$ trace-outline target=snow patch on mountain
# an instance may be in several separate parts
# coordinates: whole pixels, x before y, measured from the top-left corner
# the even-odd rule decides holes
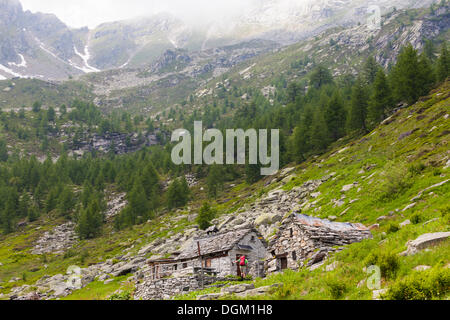
[[[85,54],[80,53],[74,45],[74,48],[75,54],[79,56],[83,60],[84,64],[84,66],[80,68],[78,66],[77,68],[85,72],[86,73],[96,72],[100,72],[100,70],[94,67],[89,65],[90,54],[88,49],[88,45],[86,45],[84,49]]]
[[[0,65],[0,71],[2,71],[11,75],[15,77],[21,77],[23,76],[19,74],[8,68],[1,64]]]
[[[22,54],[18,54],[21,59],[21,62],[18,64],[14,62],[8,62],[8,65],[17,67],[21,68],[25,68],[27,67],[27,63],[23,55]]]

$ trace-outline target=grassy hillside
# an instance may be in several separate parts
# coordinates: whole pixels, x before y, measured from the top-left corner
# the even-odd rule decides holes
[[[71,299],[131,299],[135,286],[140,280],[138,273],[113,275],[113,271],[137,258],[142,269],[146,259],[155,256],[167,258],[198,232],[197,218],[200,208],[208,200],[216,214],[212,223],[218,225],[233,215],[244,223],[256,218],[248,213],[253,205],[276,189],[291,190],[311,181],[330,176],[306,202],[288,204],[291,211],[300,205],[304,214],[336,221],[360,222],[371,228],[374,238],[351,246],[331,257],[324,266],[313,271],[305,268],[254,280],[257,287],[283,283],[259,298],[284,299],[372,299],[372,293],[363,282],[369,275],[363,270],[371,265],[380,265],[386,298],[449,298],[449,252],[448,241],[412,256],[400,256],[410,241],[425,233],[449,231],[449,181],[450,83],[440,76],[441,87],[436,88],[437,78],[426,81],[414,92],[436,89],[408,108],[400,94],[382,113],[392,115],[380,124],[369,122],[373,131],[363,136],[367,126],[349,127],[355,99],[355,76],[366,77],[364,63],[372,55],[389,71],[402,46],[411,41],[419,49],[430,32],[436,48],[430,54],[433,65],[428,69],[417,63],[416,74],[433,74],[447,55],[438,53],[437,46],[450,38],[447,29],[435,37],[440,21],[446,21],[448,14],[437,18],[426,9],[397,12],[384,18],[384,28],[379,32],[367,32],[364,26],[327,31],[320,36],[256,58],[240,64],[218,78],[209,79],[211,71],[196,80],[178,72],[146,86],[115,90],[105,85],[117,109],[112,112],[108,105],[97,106],[81,102],[71,105],[73,99],[92,100],[95,83],[122,73],[116,70],[90,75],[88,83],[73,81],[57,84],[33,80],[0,81],[0,104],[5,112],[0,112],[0,153],[4,200],[0,216],[6,234],[0,234],[0,299],[36,292],[46,294],[51,291],[40,284],[54,275],[59,286],[70,265],[82,266],[87,285],[64,298]],[[287,165],[276,177],[254,178],[249,167],[175,166],[170,160],[170,145],[147,148],[124,156],[87,154],[83,160],[36,163],[26,163],[28,156],[57,156],[64,147],[90,142],[95,134],[112,132],[126,134],[125,145],[127,151],[135,133],[158,133],[163,144],[165,132],[203,119],[205,127],[227,128],[270,127],[281,128],[282,162]],[[58,226],[74,221],[80,238],[58,253],[32,254],[41,239],[58,244]],[[336,122],[325,123],[321,117],[340,103],[330,103],[334,91],[343,96],[338,132],[332,139],[328,135]],[[329,84],[316,88],[311,76],[322,65],[331,71]],[[173,180],[188,173],[197,180],[190,188],[171,188]],[[90,213],[96,211],[95,232],[80,232],[78,228]],[[131,112],[147,108],[150,118],[132,117],[122,111],[129,104]],[[201,294],[219,292],[217,287],[176,298],[195,299]],[[276,233],[279,223],[272,223],[263,233],[269,241]],[[396,92],[405,83],[401,78],[389,77],[390,84]],[[34,101],[42,101],[42,111],[32,110]],[[109,216],[111,203],[123,207]],[[211,186],[216,181],[217,197],[211,195]],[[39,211],[37,215],[23,207],[23,203]],[[24,161],[18,162],[15,153],[26,156]],[[183,204],[176,203],[176,195],[185,198]],[[374,99],[368,96],[360,99],[372,103]],[[305,122],[307,130],[297,136]],[[89,184],[95,185],[95,192],[89,192]],[[297,146],[308,146],[308,150],[298,150]],[[104,213],[103,194],[108,205]],[[155,166],[156,171],[146,170],[150,165]],[[200,83],[207,83],[199,90]]]
[[[401,257],[397,255],[406,249],[406,243],[422,234],[449,231],[449,201],[450,183],[430,189],[415,201],[410,201],[421,191],[448,179],[449,171],[448,137],[450,127],[448,119],[450,110],[450,89],[448,81],[444,86],[412,107],[397,111],[390,119],[362,139],[348,144],[342,142],[326,155],[308,161],[297,168],[295,177],[282,188],[290,189],[312,179],[317,179],[334,172],[334,179],[318,187],[321,194],[317,199],[311,199],[309,209],[304,210],[304,214],[340,221],[360,222],[368,226],[373,226],[374,239],[351,245],[327,261],[326,265],[334,264],[335,270],[326,272],[326,266],[312,271],[306,268],[296,272],[290,271],[254,281],[256,287],[284,283],[283,287],[276,289],[270,294],[257,298],[268,299],[372,299],[372,292],[361,282],[369,276],[363,269],[373,264],[379,264],[382,272],[382,288],[391,288],[386,298],[407,298],[409,291],[414,291],[413,298],[424,298],[427,290],[432,291],[441,288],[441,292],[431,292],[432,298],[449,298],[450,273],[449,266],[450,249],[448,241],[430,250],[423,251],[413,256]],[[209,289],[204,291],[187,295],[181,298],[194,298],[198,295],[220,291],[220,289]],[[342,186],[359,183],[347,193],[341,193]],[[419,264],[433,267],[427,271],[414,271]],[[334,205],[336,199],[342,199],[344,204],[339,206]],[[398,225],[409,219],[412,223],[403,227]],[[406,209],[410,204],[416,204],[412,208]],[[419,283],[423,288],[421,293]]]
[[[442,298],[448,297],[449,259],[449,246],[447,242],[430,250],[423,251],[413,256],[401,257],[397,255],[406,249],[406,242],[422,234],[449,230],[449,209],[448,200],[450,188],[448,183],[425,192],[419,200],[411,201],[420,191],[448,179],[449,170],[448,137],[450,130],[448,115],[450,111],[450,83],[447,83],[413,106],[397,111],[394,115],[365,137],[356,141],[340,141],[325,155],[311,159],[297,167],[290,181],[267,183],[274,178],[251,185],[238,181],[232,186],[227,186],[214,205],[219,215],[238,214],[239,210],[275,188],[281,187],[287,190],[334,172],[334,178],[318,188],[322,195],[303,208],[305,214],[342,221],[360,222],[368,226],[378,223],[373,232],[374,238],[351,246],[331,258],[326,264],[336,261],[338,266],[332,271],[302,269],[297,272],[290,271],[254,281],[257,287],[282,282],[284,286],[260,298],[281,299],[371,299],[372,293],[363,285],[357,285],[368,276],[363,270],[368,265],[380,263],[383,275],[383,288],[397,288],[405,281],[424,281],[423,286],[435,287],[440,280],[446,286]],[[30,254],[34,243],[41,235],[61,222],[49,216],[30,224],[22,231],[0,238],[0,293],[8,294],[12,288],[26,284],[32,289],[35,282],[45,275],[64,274],[67,267],[74,264],[84,267],[110,259],[114,260],[126,253],[135,254],[143,247],[158,238],[166,238],[182,233],[195,226],[195,214],[206,197],[206,193],[202,188],[204,180],[192,189],[194,199],[189,205],[188,211],[179,210],[175,212],[167,213],[152,221],[125,231],[115,232],[111,224],[107,224],[102,236],[96,239],[81,241],[63,255],[49,255],[37,256]],[[119,289],[132,294],[134,282],[126,277],[117,277],[108,286],[99,281],[94,281],[84,288],[69,295],[66,299],[106,299]],[[199,295],[221,290],[216,288],[190,294],[181,298],[195,298]],[[415,266],[426,265],[433,268],[429,271],[414,271]],[[349,192],[341,193],[342,186],[357,183]],[[400,229],[399,224],[409,219],[412,223]],[[343,204],[338,207],[333,200],[342,200]],[[404,210],[410,203],[415,203],[414,207]],[[387,216],[382,220],[376,221],[380,216]],[[437,298],[437,292],[431,296]]]

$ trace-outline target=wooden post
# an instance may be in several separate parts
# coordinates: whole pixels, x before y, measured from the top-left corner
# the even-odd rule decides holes
[[[201,288],[204,289],[203,271],[203,260],[201,254],[200,243],[198,240],[197,244],[198,248],[198,253],[201,265],[201,271],[200,276],[201,284]]]

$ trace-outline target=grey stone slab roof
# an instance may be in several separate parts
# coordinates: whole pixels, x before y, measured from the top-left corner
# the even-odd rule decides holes
[[[303,225],[307,225],[317,227],[324,227],[334,231],[344,232],[349,231],[355,230],[362,231],[368,231],[369,229],[362,224],[358,223],[352,223],[332,222],[328,220],[309,216],[301,214],[296,214],[296,218],[297,222]]]
[[[258,233],[253,229],[239,229],[233,231],[216,234],[207,237],[195,239],[192,242],[177,258],[178,260],[187,259],[198,257],[198,248],[197,243],[200,243],[201,256],[230,250],[244,238],[248,234],[252,232]]]

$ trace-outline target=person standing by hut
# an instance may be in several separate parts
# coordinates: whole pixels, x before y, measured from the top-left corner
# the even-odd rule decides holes
[[[239,259],[235,261],[235,263],[239,263],[239,266],[241,274],[241,278],[242,280],[246,278],[247,274],[248,264],[248,260],[245,255],[242,255]]]

